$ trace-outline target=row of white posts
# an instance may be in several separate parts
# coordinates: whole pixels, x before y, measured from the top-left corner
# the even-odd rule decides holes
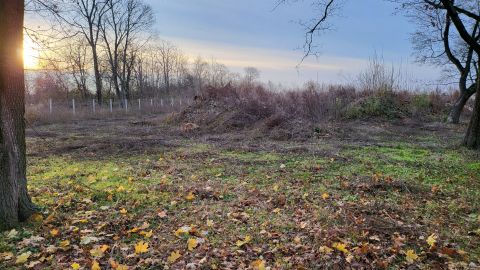
[[[72,99],[72,110],[73,114],[76,114],[76,104],[75,99]],[[49,111],[51,115],[53,112],[53,104],[52,99],[49,99]],[[93,99],[92,102],[92,110],[95,115],[96,112],[96,104],[97,104],[95,99]],[[112,114],[113,110],[113,100],[109,98],[109,110]],[[127,113],[129,108],[128,109],[129,104],[127,99],[125,99],[123,104],[126,106],[124,108]],[[139,111],[143,108],[142,107],[141,99],[138,99],[138,109]],[[170,105],[172,108],[175,104],[174,98],[170,98]],[[154,107],[154,100],[150,98],[150,107]],[[160,98],[160,107],[164,107],[164,100]],[[182,106],[182,99],[179,99],[179,105]]]

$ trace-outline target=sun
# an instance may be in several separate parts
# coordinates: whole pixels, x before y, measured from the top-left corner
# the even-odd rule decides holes
[[[28,36],[24,36],[23,53],[24,65],[24,69],[38,69],[39,65],[39,49],[37,44]]]

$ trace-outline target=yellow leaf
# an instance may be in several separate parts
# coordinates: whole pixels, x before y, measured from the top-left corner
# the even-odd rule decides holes
[[[251,267],[254,269],[259,270],[265,270],[266,268],[265,269],[265,264],[266,264],[264,260],[258,259],[251,263]]]
[[[30,218],[31,221],[36,222],[42,222],[43,220],[43,215],[39,213],[34,213],[36,214],[33,214]]]
[[[115,269],[118,270],[128,270],[129,268],[127,265],[119,264],[117,268]]]
[[[124,208],[123,207],[120,211],[120,213],[124,215],[127,214],[128,211]]]
[[[30,257],[32,253],[30,252],[25,252],[18,256],[17,257],[15,264],[23,264],[27,262],[29,257]]]
[[[131,233],[135,233],[139,231],[141,229],[137,227],[135,227],[127,232]]]
[[[90,250],[90,254],[94,257],[100,258],[103,257],[105,252],[108,248],[107,244],[102,246],[98,246]]]
[[[189,193],[186,197],[185,196],[186,200],[191,201],[195,199],[195,194],[194,196],[193,192],[189,192]]]
[[[50,231],[50,235],[53,237],[54,237],[58,236],[59,232],[59,230],[57,229],[53,229]]]
[[[189,234],[192,229],[192,228],[188,226],[184,226],[176,230],[174,234],[178,237],[181,237],[179,236],[184,235]]]
[[[135,246],[135,254],[139,254],[148,252],[148,243],[144,242],[145,241],[142,241],[138,242]]]
[[[213,227],[214,223],[213,221],[208,219],[207,222],[207,226],[209,227]]]
[[[331,196],[327,193],[323,193],[322,195],[322,199],[325,200],[326,200]]]
[[[170,256],[167,259],[167,260],[169,263],[173,263],[178,260],[181,256],[180,252],[178,250],[173,252],[172,252]]]
[[[72,269],[77,270],[81,267],[80,266],[78,263],[72,263],[71,266]]]
[[[246,236],[245,236],[244,240],[238,240],[236,243],[237,246],[240,247],[241,247],[246,244],[250,242],[251,241],[251,237],[248,235]]]
[[[338,242],[332,245],[333,248],[346,254],[350,253],[349,252],[346,248],[346,245],[342,243],[338,243]]]
[[[98,262],[94,260],[92,263],[91,270],[101,270],[101,268]]]
[[[125,188],[121,185],[117,188],[117,192],[121,192],[125,191]]]
[[[69,240],[65,240],[60,242],[60,247],[65,248],[66,248],[70,245],[70,241]]]
[[[406,258],[407,262],[411,264],[412,263],[418,259],[419,258],[417,254],[416,255],[415,251],[410,249],[411,250],[407,250],[406,254]]]
[[[326,254],[331,254],[333,251],[334,250],[326,246],[322,246],[319,248],[319,252]]]
[[[106,252],[109,248],[109,246],[107,245],[104,245],[100,246],[100,250],[103,252]]]
[[[438,236],[435,234],[433,234],[429,236],[426,241],[427,241],[428,245],[432,248],[433,248],[437,241]]]
[[[194,238],[189,238],[187,242],[187,246],[189,251],[191,251],[196,248],[198,244],[196,239]]]
[[[146,238],[150,238],[153,234],[153,230],[151,230],[147,232],[145,231],[141,231],[139,234],[144,236]]]

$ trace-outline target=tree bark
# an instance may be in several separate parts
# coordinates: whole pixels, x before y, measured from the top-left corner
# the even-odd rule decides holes
[[[96,91],[97,101],[100,106],[102,105],[103,98],[102,95],[102,80],[99,65],[98,56],[96,46],[95,44],[94,46],[92,46],[93,59],[94,69],[95,79]]]
[[[24,116],[25,109],[24,105],[25,93],[24,72],[22,55],[23,51],[23,30],[24,0],[10,0],[8,1],[0,1],[0,229],[5,229],[16,225],[21,221],[27,220],[36,210],[27,192],[25,127]]]
[[[470,121],[468,129],[463,142],[463,145],[471,149],[475,149],[480,150],[480,76],[477,76],[476,89],[476,93],[474,110]]]
[[[460,95],[455,103],[452,107],[447,118],[447,123],[458,124],[460,121],[460,117],[463,111],[464,107],[470,98],[474,93],[475,95],[476,84],[472,84],[466,91],[461,91]]]

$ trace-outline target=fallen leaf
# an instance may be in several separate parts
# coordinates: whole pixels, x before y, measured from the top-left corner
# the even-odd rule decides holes
[[[119,212],[124,215],[127,214],[128,211],[124,208],[122,208]]]
[[[20,254],[22,255],[17,256],[17,258],[15,262],[15,264],[23,264],[28,261],[28,259],[31,255],[33,253],[29,252],[25,252],[25,253]]]
[[[148,243],[144,242],[145,241],[142,241],[138,242],[135,246],[135,254],[139,254],[148,252],[148,245],[149,247]]]
[[[250,242],[251,240],[251,236],[247,235],[246,235],[244,239],[245,240],[237,240],[236,245],[238,246],[236,247],[241,247],[246,244]]]
[[[322,199],[325,200],[326,200],[331,196],[327,193],[323,193],[322,195]]]
[[[70,245],[70,241],[69,240],[65,240],[60,242],[60,247],[63,247],[64,248],[69,246]]]
[[[100,239],[96,237],[90,236],[85,236],[81,238],[81,240],[80,244],[83,245],[87,245],[91,243],[98,242]]]
[[[91,270],[101,270],[101,268],[99,264],[95,259],[92,263]]]
[[[12,252],[2,252],[4,253],[0,253],[0,262],[3,261],[7,261],[12,259],[14,255]]]
[[[346,244],[337,242],[332,245],[333,248],[346,254],[350,253],[349,252],[346,248]]]
[[[411,263],[415,262],[418,258],[418,255],[414,252],[416,251],[409,249],[411,250],[407,250],[406,254],[406,258],[407,262],[411,264]]]
[[[51,231],[50,229],[50,234],[53,238],[54,237],[58,236],[59,232],[59,230],[57,229],[52,229]]]
[[[164,218],[168,215],[167,214],[165,211],[161,211],[157,213],[157,216],[160,218]]]
[[[189,234],[192,229],[190,226],[184,226],[180,227],[180,228],[176,230],[174,234],[178,237],[181,237],[179,236]]]
[[[435,234],[433,234],[429,236],[426,241],[430,247],[431,248],[433,248],[435,245],[437,241],[438,236]]]
[[[141,231],[139,234],[144,236],[146,238],[150,238],[153,234],[153,230],[149,230],[151,231],[146,232],[148,231]]]
[[[78,263],[72,263],[71,266],[72,269],[77,270],[81,267],[80,266]]]
[[[186,197],[185,196],[186,200],[191,201],[195,199],[195,194],[194,196],[193,192],[189,192],[187,196]]]
[[[31,221],[36,222],[38,223],[43,221],[43,215],[39,213],[36,213],[32,215],[29,219]]]
[[[321,246],[319,249],[319,252],[326,254],[331,254],[333,251],[333,249],[329,247],[325,246]]]
[[[265,264],[267,263],[263,260],[259,259],[254,261],[250,264],[253,269],[260,270],[264,270],[266,269]]]
[[[41,262],[37,260],[38,261],[33,261],[29,263],[26,267],[30,269],[30,268],[34,268],[36,265],[41,264]]]
[[[173,252],[172,252],[170,256],[167,259],[168,263],[173,263],[178,260],[181,256],[180,252],[178,250]]]
[[[187,241],[187,246],[189,251],[191,251],[196,248],[198,244],[196,239],[194,238],[189,238]]]

